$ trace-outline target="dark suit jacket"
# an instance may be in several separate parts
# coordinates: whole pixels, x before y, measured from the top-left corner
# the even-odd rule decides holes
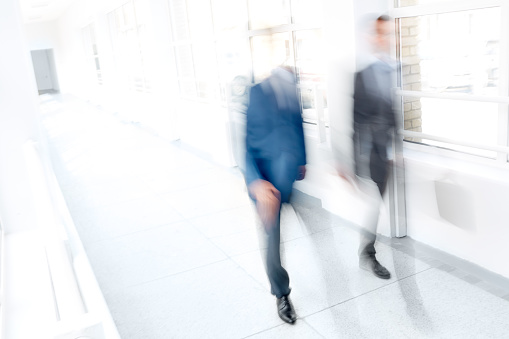
[[[306,164],[306,158],[300,102],[296,102],[291,109],[279,110],[275,94],[269,81],[265,80],[261,83],[252,87],[250,94],[250,102],[247,110],[246,137],[246,162],[245,179],[248,186],[253,180],[261,179],[269,181],[281,192],[282,202],[286,202],[291,192],[291,188],[298,175],[298,167]]]
[[[391,146],[393,133],[396,127],[396,118],[393,110],[391,93],[392,81],[392,70],[390,66],[381,61],[377,61],[361,71],[356,73],[354,91],[354,142],[355,168],[356,174],[362,177],[369,177],[377,183],[382,194],[383,193],[388,175],[388,158],[387,149]]]

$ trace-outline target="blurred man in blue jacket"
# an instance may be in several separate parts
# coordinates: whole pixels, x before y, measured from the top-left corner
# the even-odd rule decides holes
[[[281,204],[289,202],[293,184],[295,180],[302,180],[305,175],[306,156],[302,122],[302,112],[297,90],[295,74],[290,67],[279,67],[273,70],[271,76],[252,88],[250,94],[250,101],[247,111],[246,136],[246,161],[245,178],[249,194],[256,206],[257,211],[267,234],[267,246],[266,269],[271,287],[271,293],[276,296],[278,313],[282,320],[289,323],[295,323],[296,315],[292,304],[289,298],[290,290],[288,272],[282,267],[280,255],[280,214]]]

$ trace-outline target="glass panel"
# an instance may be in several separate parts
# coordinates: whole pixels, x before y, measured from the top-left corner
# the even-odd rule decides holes
[[[192,56],[191,45],[184,45],[182,46],[176,46],[175,51],[176,60],[177,62],[178,74],[180,78],[194,78],[194,73]]]
[[[186,0],[169,0],[171,17],[173,36],[174,41],[185,40],[189,40],[189,34],[187,28],[187,17]]]
[[[235,77],[240,75],[245,76],[250,79],[251,77],[251,56],[250,54],[248,40],[244,38],[240,39],[220,41],[216,45],[217,47],[218,62],[220,71],[219,74],[222,82],[231,82]]]
[[[197,83],[198,97],[208,99],[215,99],[217,96],[217,89],[218,87],[216,83],[217,82],[203,81],[198,80]]]
[[[150,17],[148,5],[146,0],[134,0],[134,9],[136,17],[136,23],[138,26],[143,25],[149,22],[150,22]]]
[[[318,0],[292,0],[292,15],[293,23],[301,24],[302,23],[309,24],[318,23],[323,24],[323,6],[322,1]]]
[[[401,45],[402,75],[403,89],[437,92],[454,92],[478,95],[498,95],[498,72],[500,49],[500,8],[489,8],[480,10],[431,15],[401,19]]]
[[[405,130],[414,131],[455,140],[497,146],[498,120],[498,104],[478,102],[424,98],[414,98],[406,97],[404,100],[404,126]],[[487,157],[496,157],[495,152],[479,150],[467,147],[446,144],[428,140],[423,140],[412,138],[406,138],[406,140],[421,142],[432,145],[442,146],[451,149]]]
[[[214,35],[211,13],[210,4],[210,0],[187,0],[187,9],[189,28],[190,33],[191,37],[194,41],[199,40],[212,40]]]
[[[217,85],[218,81],[217,70],[217,64],[214,44],[195,44],[193,47],[193,56],[195,73],[198,89],[198,96],[205,98],[215,98],[217,93]]]
[[[194,81],[179,80],[179,84],[181,96],[195,98],[197,94],[196,91],[196,86]]]
[[[135,24],[135,20],[134,7],[132,1],[130,1],[123,6],[124,19],[125,25],[130,26],[136,25]],[[133,27],[128,27],[131,28]]]
[[[295,32],[296,50],[296,65],[300,83],[320,83],[324,82],[325,69],[326,65],[324,46],[321,29],[317,29],[315,30],[304,30]]]
[[[235,32],[244,32],[247,28],[247,10],[245,1],[233,0],[212,0],[213,20],[215,28],[216,34]]]
[[[249,27],[251,30],[268,28],[284,24],[288,24],[291,23],[290,18],[289,0],[248,0],[249,20]]]
[[[253,64],[253,71],[255,82],[262,80],[270,74],[271,70],[278,66],[283,64],[294,67],[294,60],[291,33],[286,32],[269,35],[251,37],[251,41]]]

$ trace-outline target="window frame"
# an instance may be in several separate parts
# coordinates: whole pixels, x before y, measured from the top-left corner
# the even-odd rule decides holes
[[[103,76],[101,68],[101,59],[98,46],[96,30],[96,21],[89,23],[81,29],[81,32],[85,55],[88,64],[90,68],[94,70],[95,79],[94,81],[96,85],[103,86],[104,82]],[[96,47],[94,52],[94,46]]]

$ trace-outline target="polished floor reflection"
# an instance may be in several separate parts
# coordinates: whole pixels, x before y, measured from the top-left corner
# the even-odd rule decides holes
[[[450,263],[447,258],[409,239],[382,239],[378,245],[379,259],[394,274],[390,280],[381,280],[358,268],[357,250],[358,232],[357,227],[322,209],[319,201],[296,190],[292,206],[285,206],[282,215],[283,244],[285,264],[290,274],[293,300],[300,320],[293,326],[283,323],[277,316],[274,298],[270,294],[261,258],[264,248],[258,240],[258,227],[240,174],[236,169],[225,168],[198,156],[190,149],[164,139],[139,126],[123,121],[118,117],[81,101],[41,95],[42,124],[52,156],[53,166],[77,229],[120,334],[122,338],[359,338],[506,338],[509,331],[509,286],[491,281]]]

